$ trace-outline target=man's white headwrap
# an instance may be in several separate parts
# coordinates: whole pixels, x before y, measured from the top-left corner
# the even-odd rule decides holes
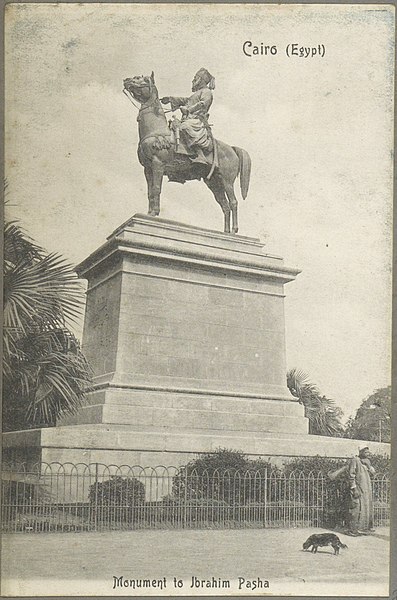
[[[196,76],[198,76],[202,78],[206,83],[209,89],[211,89],[211,90],[215,89],[215,78],[211,75],[207,69],[203,68],[201,68],[196,74]]]
[[[366,450],[370,451],[369,450],[369,447],[367,446],[363,446],[359,448],[359,456]]]

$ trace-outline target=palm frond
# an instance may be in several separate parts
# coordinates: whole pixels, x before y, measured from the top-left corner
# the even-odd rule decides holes
[[[299,401],[305,408],[305,415],[309,420],[309,433],[319,435],[339,436],[343,431],[343,427],[340,420],[343,413],[341,409],[335,405],[334,401],[320,394],[318,387],[309,381],[308,375],[299,369],[293,368],[287,374],[287,385],[290,391]]]
[[[75,412],[82,404],[86,393],[91,383],[92,372],[73,335],[65,329],[57,332],[47,332],[31,340],[31,344],[26,344],[28,348],[26,360],[22,361],[18,366],[14,365],[12,381],[6,380],[7,392],[5,399],[6,408],[13,403],[17,405],[24,399],[26,419],[31,425],[47,423],[54,424],[56,419],[62,414]]]
[[[319,394],[319,390],[314,384],[310,382],[307,374],[299,369],[295,368],[288,371],[287,376],[287,385],[291,393],[301,401],[301,403],[304,403],[304,400],[309,400],[313,395],[313,397]]]
[[[31,263],[23,259],[4,275],[4,323],[6,328],[20,328],[24,334],[28,333],[33,324],[38,324],[42,327],[58,327],[68,321],[75,321],[80,314],[83,303],[82,296],[82,288],[72,266],[56,255],[49,255],[37,262]]]
[[[87,388],[91,381],[89,374],[89,369],[84,357],[81,352],[76,353],[70,352],[66,353],[54,352],[47,355],[38,362],[38,368],[35,392],[28,409],[28,416],[35,421],[52,421],[64,414],[71,414],[77,411],[82,404]]]
[[[7,430],[39,424],[54,424],[56,418],[65,412],[73,412],[82,404],[85,391],[91,380],[91,371],[82,353],[78,342],[66,327],[67,323],[75,321],[80,317],[83,304],[82,287],[72,266],[57,254],[48,254],[30,239],[14,221],[5,224],[4,245],[5,254],[4,269],[4,348],[3,359],[5,426]]]
[[[17,223],[16,221],[7,221],[4,226],[4,267],[6,271],[18,262],[23,256],[27,261],[40,260],[45,254],[44,250],[33,241],[27,235]]]

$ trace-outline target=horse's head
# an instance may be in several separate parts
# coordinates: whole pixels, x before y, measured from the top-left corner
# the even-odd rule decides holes
[[[141,104],[148,103],[151,99],[156,100],[158,99],[158,94],[154,79],[154,73],[152,72],[151,76],[145,76],[141,75],[130,78],[124,79],[123,84],[125,89]]]

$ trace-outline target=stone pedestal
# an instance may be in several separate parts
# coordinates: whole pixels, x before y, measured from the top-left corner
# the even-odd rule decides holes
[[[293,399],[286,386],[284,306],[284,284],[294,279],[299,271],[286,268],[280,258],[262,253],[262,243],[255,239],[223,234],[146,216],[137,215],[109,236],[107,243],[77,267],[79,275],[88,280],[87,302],[83,340],[83,350],[95,373],[95,391],[90,395],[88,405],[74,417],[63,420],[61,424],[127,424],[146,431],[161,430],[180,432],[188,428],[206,433],[213,431],[307,432],[307,423],[301,408]]]
[[[324,450],[325,439],[307,435],[308,425],[303,408],[290,394],[286,386],[284,286],[296,277],[298,270],[285,267],[281,258],[264,253],[260,240],[210,231],[143,215],[136,215],[110,235],[107,242],[77,267],[79,276],[88,280],[83,350],[95,372],[94,387],[85,405],[76,415],[62,419],[56,428],[6,434],[4,445],[20,457],[28,451],[31,458],[62,462],[101,462],[107,464],[180,465],[199,452],[209,452],[221,447],[239,449],[251,455],[292,456],[302,454],[344,455],[347,451]]]
[[[88,279],[87,305],[83,344],[84,350],[102,384],[122,385],[141,390],[207,394],[291,400],[285,381],[284,283],[294,279],[298,271],[285,268],[282,259],[264,254],[258,240],[222,234],[149,217],[137,216],[110,236],[107,243],[78,267],[78,275]]]

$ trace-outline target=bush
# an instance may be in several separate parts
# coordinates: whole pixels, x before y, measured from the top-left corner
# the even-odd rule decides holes
[[[302,457],[294,459],[284,466],[283,472],[288,476],[294,471],[301,471],[308,475],[311,471],[316,474],[321,473],[323,477],[324,495],[324,508],[323,525],[332,528],[346,525],[347,508],[350,502],[350,498],[347,474],[343,474],[333,481],[329,479],[328,473],[333,471],[348,463],[348,459],[335,459],[318,456],[313,457]],[[382,455],[371,455],[371,462],[375,469],[377,475],[388,475],[390,468],[390,459]],[[383,492],[383,487],[374,483],[374,496],[376,501],[380,497]],[[312,489],[311,496],[316,503],[318,495],[323,493],[320,487],[318,486]]]
[[[382,474],[386,475],[390,477],[391,473],[391,459],[387,456],[381,455],[372,455],[370,459],[372,464],[375,469],[376,473],[382,475]]]
[[[89,494],[90,512],[93,517],[102,521],[134,521],[137,515],[137,509],[143,505],[145,501],[145,489],[144,484],[135,478],[123,478],[119,476],[115,476],[108,480],[102,482],[98,482],[90,486]]]
[[[288,476],[294,470],[303,472],[307,474],[311,471],[316,472],[321,472],[326,478],[329,471],[333,471],[346,464],[349,459],[340,459],[317,456],[311,457],[298,457],[285,464],[282,471]],[[391,461],[389,457],[382,455],[371,455],[370,461],[375,469],[376,473],[385,474],[389,474]]]
[[[211,499],[232,504],[254,501],[259,501],[263,497],[266,475],[274,469],[269,460],[257,459],[250,459],[242,452],[220,448],[211,454],[204,454],[180,469],[173,482],[173,497],[179,499]]]
[[[220,512],[213,509],[212,514],[231,521],[269,520],[276,522],[286,520],[308,522],[336,528],[345,524],[346,508],[350,499],[346,476],[342,475],[332,482],[327,473],[334,471],[347,463],[349,459],[337,459],[318,456],[296,458],[287,463],[280,470],[271,464],[269,460],[252,460],[241,452],[219,448],[214,454],[205,454],[183,466],[173,481],[172,498],[176,512],[186,501],[188,511],[202,501],[202,512],[209,503],[224,502],[229,509],[222,508]],[[372,460],[377,473],[384,473],[390,461],[384,457],[376,456]],[[374,483],[374,494],[376,499],[384,497],[383,485]],[[268,514],[264,513],[264,502],[268,503]]]
[[[301,471],[306,474],[312,472],[316,473],[321,472],[326,478],[329,471],[333,471],[344,465],[346,463],[346,459],[338,459],[323,457],[318,455],[313,457],[298,457],[285,464],[282,471],[288,476],[293,471]]]

